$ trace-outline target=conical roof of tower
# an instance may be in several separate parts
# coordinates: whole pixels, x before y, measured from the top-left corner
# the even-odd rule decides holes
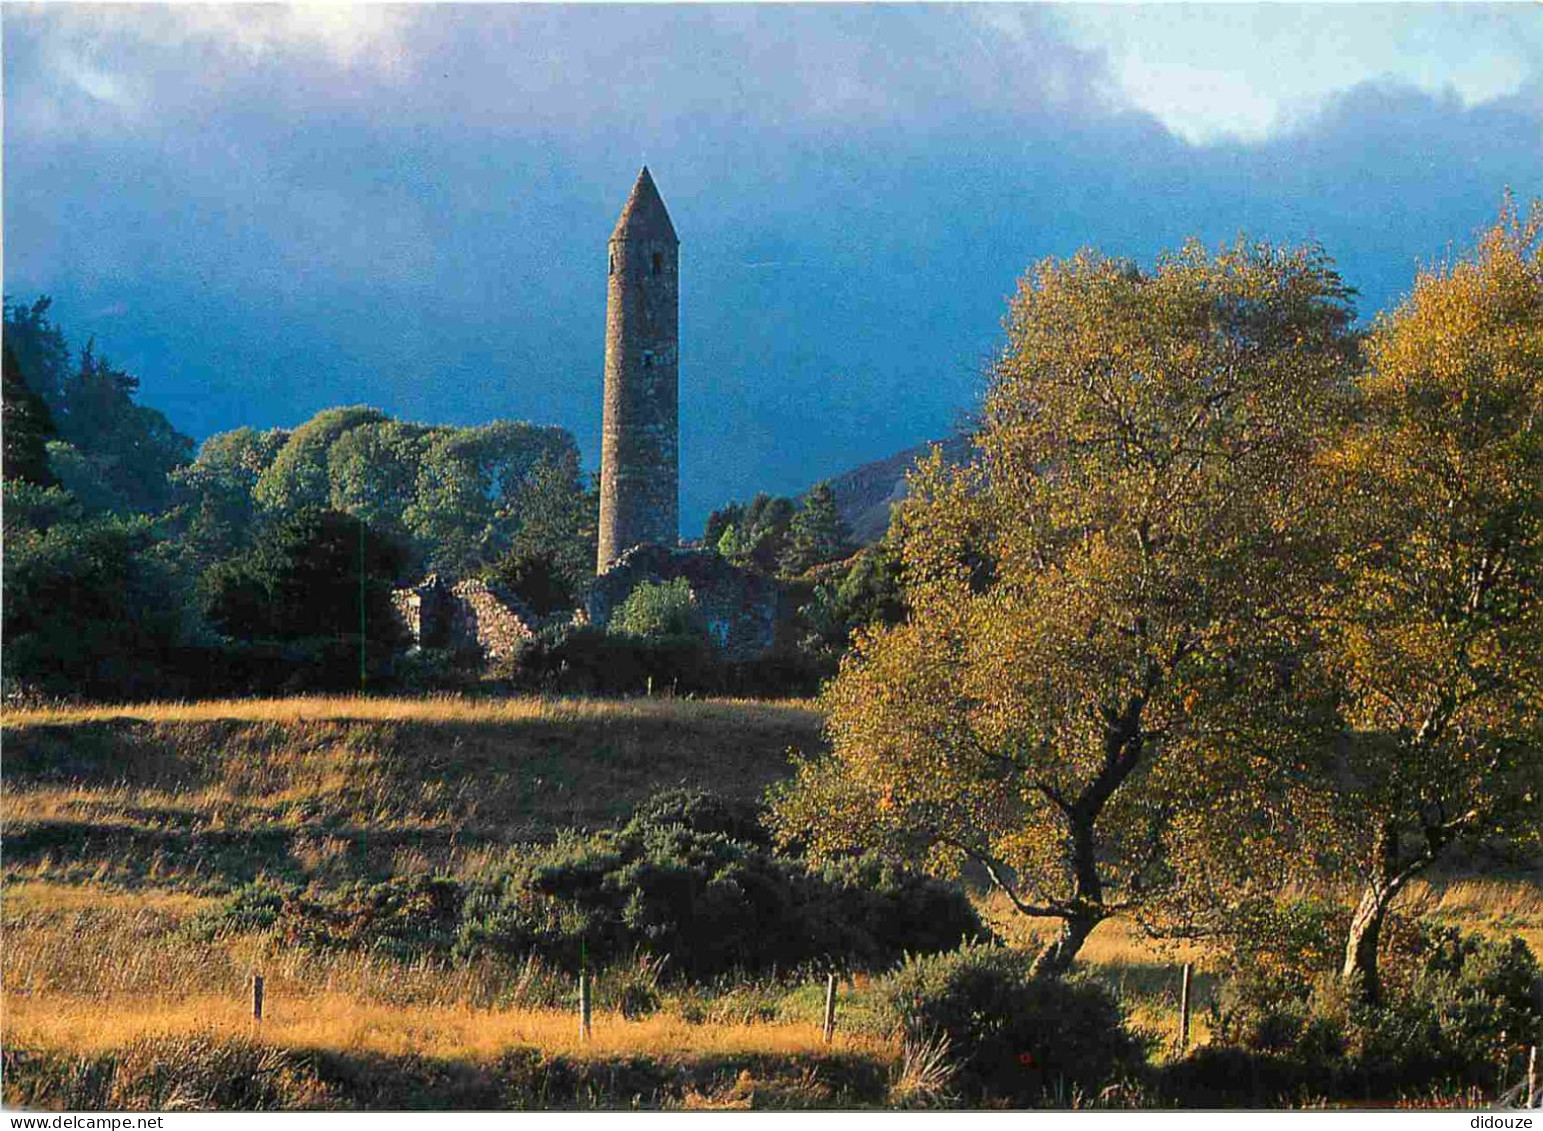
[[[679,242],[664,203],[646,165],[642,169],[621,212],[611,239],[664,240]]]

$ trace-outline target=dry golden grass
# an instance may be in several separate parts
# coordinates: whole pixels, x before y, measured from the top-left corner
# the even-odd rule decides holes
[[[205,1032],[226,1036],[254,1036],[286,1048],[425,1055],[442,1058],[485,1058],[519,1045],[580,1059],[645,1054],[661,1058],[745,1054],[799,1055],[827,1052],[818,1024],[784,1023],[694,1025],[668,1015],[628,1021],[618,1014],[596,1013],[590,1042],[581,1042],[575,1012],[552,1010],[487,1011],[462,1007],[388,1006],[361,1002],[342,993],[321,993],[299,998],[270,992],[261,1024],[252,1021],[247,1001],[231,995],[187,997],[174,1002],[125,998],[109,1001],[58,995],[43,999],[7,994],[3,1018],[7,1044],[88,1052],[117,1048],[144,1036],[174,1036]],[[898,1054],[898,1046],[871,1035],[838,1033],[835,1050],[861,1052],[886,1059]]]
[[[251,972],[261,970],[274,997],[296,1000],[337,993],[361,1003],[393,1007],[482,1008],[502,999],[542,995],[544,971],[534,965],[517,972],[485,962],[440,963],[423,960],[405,961],[360,951],[324,951],[284,946],[267,936],[238,934],[205,939],[182,929],[191,915],[210,903],[173,892],[125,893],[89,887],[13,883],[6,885],[3,926],[3,984],[6,997],[44,1002],[62,999],[173,1005],[191,997],[243,998]]]
[[[818,716],[807,704],[717,700],[512,700],[335,698],[35,710],[3,717],[7,787],[0,801],[7,839],[6,876],[69,882],[228,888],[264,870],[294,880],[330,882],[412,872],[461,872],[485,865],[514,843],[551,838],[563,827],[597,828],[617,822],[657,789],[700,783],[747,798],[787,775],[789,750],[814,751],[821,745]]]
[[[726,999],[705,1011],[709,1024],[689,1024],[672,1009],[641,1022],[600,1010],[592,1043],[580,1046],[572,1011],[549,1009],[567,990],[540,968],[401,960],[374,953],[305,950],[263,935],[201,936],[186,925],[213,902],[204,896],[263,873],[327,885],[386,875],[481,873],[521,840],[545,838],[564,826],[609,825],[657,787],[696,783],[750,797],[787,773],[787,748],[818,749],[820,719],[808,703],[666,700],[433,699],[308,698],[30,710],[2,715],[8,765],[1,806],[8,845],[0,907],[5,1044],[101,1051],[149,1035],[251,1035],[247,979],[261,967],[269,996],[262,1040],[287,1047],[478,1059],[520,1044],[579,1058],[819,1053],[818,1024],[749,1022],[754,1010]],[[1204,1007],[1217,986],[1202,949],[1157,945],[1124,920],[1111,920],[1094,931],[1080,959],[1124,997],[1136,1025],[1175,1041],[1180,966],[1198,964],[1193,1041],[1206,1038]],[[1462,878],[1415,884],[1402,906],[1474,929],[1519,933],[1543,953],[1543,882]],[[1016,916],[1000,897],[985,897],[981,908],[1008,940],[1024,946],[1043,939],[1057,925]],[[901,1051],[879,1035],[845,1032],[837,1047],[897,1064]],[[697,1107],[744,1107],[747,1090],[738,1085],[698,1099]]]
[[[215,899],[170,889],[142,888],[131,892],[98,886],[61,884],[40,881],[5,884],[0,890],[0,913],[7,923],[21,915],[61,915],[89,910],[98,912],[135,914],[143,912],[158,913],[184,918],[214,905]]]
[[[764,700],[656,698],[610,699],[526,697],[502,698],[469,698],[453,694],[421,697],[301,696],[286,698],[153,702],[149,703],[73,705],[0,711],[0,726],[23,727],[132,719],[155,723],[230,721],[291,723],[346,720],[381,722],[497,724],[530,721],[615,721],[661,719],[726,722],[737,726],[784,722],[794,715],[812,723],[819,719],[809,700]]]

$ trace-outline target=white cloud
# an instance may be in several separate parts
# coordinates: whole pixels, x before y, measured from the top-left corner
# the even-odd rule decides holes
[[[403,60],[404,36],[412,15],[400,6],[304,3],[289,5],[249,5],[231,6],[211,4],[176,6],[165,10],[171,33],[189,42],[205,42],[253,60],[295,50],[319,53],[343,68],[365,67],[384,73],[396,72]]]
[[[1258,141],[1290,129],[1338,94],[1367,81],[1409,86],[1432,95],[1453,94],[1468,107],[1516,93],[1543,70],[1543,12],[1534,4],[1330,4],[1236,4],[1156,5],[1138,6],[1079,5],[1057,10],[1064,28],[1075,44],[1107,53],[1112,78],[1123,100],[1154,115],[1176,134],[1195,145],[1227,140]]]

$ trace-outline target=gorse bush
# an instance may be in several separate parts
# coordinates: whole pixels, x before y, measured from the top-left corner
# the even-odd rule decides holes
[[[971,1100],[998,1099],[1021,1105],[1066,1103],[1079,1096],[1088,1097],[1139,1072],[1145,1060],[1142,1042],[1126,1028],[1120,1007],[1107,990],[1089,980],[1031,976],[1032,953],[976,944],[948,954],[910,958],[901,969],[885,978],[879,986],[886,1014],[910,1042],[945,1040],[958,1069],[954,1082]]]
[[[802,859],[774,856],[752,806],[691,791],[671,791],[646,801],[623,827],[586,836],[568,834],[550,845],[515,853],[501,866],[474,880],[416,876],[328,891],[253,885],[238,890],[202,929],[272,930],[300,945],[368,949],[404,957],[435,956],[456,960],[493,956],[516,962],[532,955],[571,972],[586,964],[610,965],[644,956],[667,960],[670,973],[702,979],[734,971],[789,971],[802,966],[879,968],[895,964],[907,952],[937,952],[989,933],[964,894],[955,887],[871,858],[844,861],[813,871]]]
[[[751,801],[712,794],[699,789],[681,788],[657,792],[636,807],[626,827],[631,830],[680,825],[699,833],[719,833],[733,840],[768,850],[772,847],[772,837],[761,821],[762,811],[759,805]]]
[[[655,825],[645,821],[589,837],[571,837],[521,861],[480,895],[463,928],[463,948],[490,948],[512,954],[533,952],[566,965],[614,959],[637,950],[670,957],[673,972],[707,978],[733,970],[762,971],[810,965],[874,968],[896,963],[906,951],[946,950],[987,932],[963,893],[939,882],[868,862],[814,872],[801,860],[778,857],[752,843],[678,824]]]

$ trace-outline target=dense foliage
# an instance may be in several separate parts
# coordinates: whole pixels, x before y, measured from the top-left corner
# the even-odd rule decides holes
[[[1543,588],[1543,211],[1541,206],[1525,221],[1508,209],[1471,256],[1421,276],[1410,298],[1378,323],[1370,338],[1358,417],[1323,455],[1323,523],[1335,532],[1336,562],[1314,612],[1325,646],[1314,655],[1338,696],[1348,740],[1335,747],[1318,794],[1330,819],[1307,824],[1331,867],[1360,879],[1363,893],[1349,936],[1344,972],[1370,1000],[1378,996],[1377,935],[1389,905],[1410,879],[1462,839],[1521,839],[1523,852],[1543,849],[1543,613],[1537,599]]]
[[[1237,949],[1237,974],[1210,1043],[1172,1071],[1170,1082],[1196,1104],[1240,1103],[1255,1104],[1333,1098],[1355,1101],[1456,1093],[1475,1088],[1489,1095],[1520,1078],[1528,1047],[1543,1020],[1543,966],[1520,939],[1489,938],[1426,922],[1395,919],[1382,939],[1384,992],[1378,1003],[1364,1001],[1338,975],[1344,932],[1353,912],[1334,905],[1299,901],[1263,914],[1288,930],[1274,941],[1257,934]]]
[[[522,851],[478,881],[419,876],[328,892],[287,890],[262,883],[239,889],[208,927],[212,929],[274,929],[302,945],[385,949],[400,955],[499,956],[517,961],[531,955],[568,970],[626,961],[639,953],[665,958],[672,973],[703,979],[734,971],[787,972],[812,965],[869,970],[893,965],[905,954],[946,951],[987,932],[961,890],[872,858],[848,860],[812,870],[804,860],[773,854],[752,810],[698,793],[676,792],[649,800],[624,827],[586,836],[571,833],[551,845]]]
[[[911,1041],[946,1040],[949,1054],[959,1066],[955,1082],[970,1100],[1006,1100],[1017,1106],[1084,1104],[1111,1085],[1137,1076],[1145,1066],[1144,1044],[1126,1028],[1119,1004],[1107,990],[1090,980],[1033,977],[1029,954],[980,944],[937,956],[909,958],[901,969],[885,978],[880,987],[885,1010]]]
[[[8,551],[5,564],[6,689],[89,696],[187,695],[358,686],[364,664],[372,682],[420,680],[428,670],[461,680],[457,665],[407,660],[389,591],[434,567],[458,577],[508,574],[539,612],[571,607],[593,570],[595,495],[581,480],[576,446],[564,430],[503,421],[468,429],[399,422],[363,405],[325,410],[293,430],[243,428],[209,437],[197,450],[158,413],[136,403],[140,380],[108,362],[91,343],[73,352],[44,297],[31,304],[5,303],[4,424]]]
[[[50,301],[46,296],[29,305],[5,302],[3,337],[17,367],[14,377],[41,400],[51,426],[48,454],[49,471],[89,508],[123,515],[158,512],[168,506],[173,496],[167,475],[193,458],[194,441],[176,431],[159,411],[135,403],[140,381],[99,355],[90,341],[74,359],[62,332],[49,318]],[[41,409],[31,411],[41,427]]]
[[[23,683],[51,694],[152,695],[165,690],[170,655],[184,637],[184,611],[170,569],[155,553],[156,533],[150,520],[87,512],[70,493],[58,487],[44,489],[18,479],[6,481],[4,504],[4,674],[8,686]]]
[[[251,550],[208,569],[201,580],[202,610],[212,627],[236,639],[296,640],[312,637],[363,637],[391,644],[401,639],[401,629],[392,608],[391,591],[406,558],[403,549],[375,532],[358,519],[342,512],[306,507],[264,528]]]
[[[612,614],[608,627],[612,633],[637,637],[679,637],[706,636],[706,624],[689,583],[683,576],[664,582],[645,581],[636,586]]]

